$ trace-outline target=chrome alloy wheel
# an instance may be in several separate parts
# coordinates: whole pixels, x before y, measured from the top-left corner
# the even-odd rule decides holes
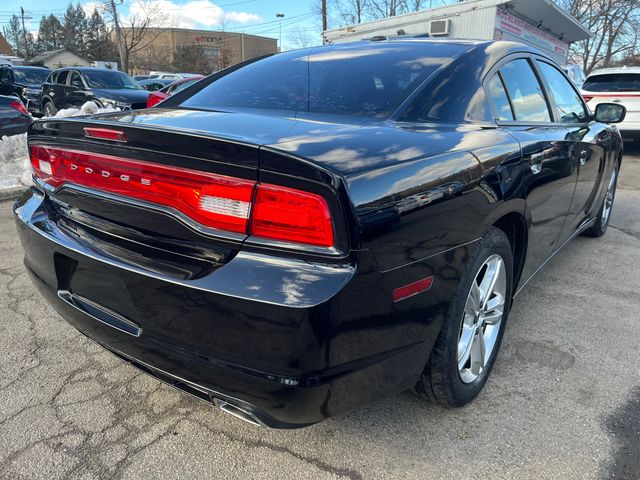
[[[605,226],[607,225],[612,209],[614,200],[615,190],[617,175],[617,168],[614,168],[609,183],[602,211],[601,225]]]
[[[507,283],[507,278],[504,260],[500,255],[494,254],[487,259],[477,273],[467,297],[458,343],[457,358],[459,375],[463,383],[471,383],[480,376],[491,356],[496,344],[504,312]]]

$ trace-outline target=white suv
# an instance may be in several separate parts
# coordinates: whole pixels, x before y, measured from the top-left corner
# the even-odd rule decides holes
[[[627,110],[625,120],[617,125],[623,137],[640,141],[640,67],[624,67],[620,68],[611,68],[595,70],[587,77],[582,87],[582,93],[585,100],[593,112],[598,103],[619,103],[625,106]]]

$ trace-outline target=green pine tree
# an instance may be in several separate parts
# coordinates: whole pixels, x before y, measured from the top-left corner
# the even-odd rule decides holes
[[[198,73],[200,74],[207,75],[212,72],[213,66],[210,60],[206,55],[201,45],[195,44],[191,45],[177,46],[174,52],[172,65],[175,71],[180,72]]]
[[[94,9],[87,22],[87,29],[85,41],[85,48],[84,53],[86,57],[91,60],[116,61],[117,57],[116,47],[111,38],[110,32],[104,20],[98,11]]]
[[[22,23],[20,17],[16,15],[12,15],[11,19],[3,28],[3,35],[13,48],[17,56],[25,58],[31,57],[36,50],[36,46],[33,36],[29,31],[25,32],[22,27]]]
[[[59,19],[51,13],[48,17],[44,16],[42,18],[39,25],[39,29],[37,45],[37,50],[40,52],[56,50],[64,47],[64,35],[63,26]]]
[[[73,52],[81,55],[85,49],[85,38],[87,33],[88,27],[87,19],[83,9],[79,3],[75,6],[71,3],[69,3],[63,19],[63,27],[64,47]]]

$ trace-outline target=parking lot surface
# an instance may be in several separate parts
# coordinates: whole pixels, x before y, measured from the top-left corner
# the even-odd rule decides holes
[[[469,407],[446,411],[405,392],[340,417],[300,430],[269,430],[250,426],[135,370],[79,334],[46,305],[26,276],[9,202],[0,202],[0,479],[108,478],[141,479],[171,478],[379,479],[636,479],[640,471],[640,252],[640,149],[627,147],[610,229],[602,239],[579,238],[557,255],[515,300],[498,363],[483,393]]]

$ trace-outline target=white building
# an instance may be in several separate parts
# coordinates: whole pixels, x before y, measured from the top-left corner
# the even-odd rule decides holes
[[[35,65],[44,66],[52,69],[73,66],[91,66],[91,62],[68,50],[64,49],[59,49],[57,50],[44,52],[30,59],[28,64]]]
[[[375,36],[418,35],[427,35],[438,38],[493,40],[494,39],[515,41],[534,46],[561,64],[566,64],[570,43],[590,38],[591,33],[575,19],[559,8],[550,0],[466,0],[455,4],[409,14],[401,15],[323,32],[325,43],[340,43],[368,39]]]

